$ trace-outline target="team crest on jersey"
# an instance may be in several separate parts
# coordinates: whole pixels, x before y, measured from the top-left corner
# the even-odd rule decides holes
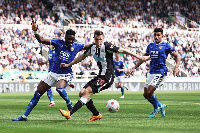
[[[164,47],[160,46],[159,45],[159,49],[162,49]]]
[[[71,47],[71,51],[74,51],[74,49],[75,48]]]

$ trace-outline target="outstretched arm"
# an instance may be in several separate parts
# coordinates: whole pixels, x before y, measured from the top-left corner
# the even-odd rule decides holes
[[[46,39],[42,37],[37,33],[38,27],[39,26],[35,23],[37,22],[32,19],[32,29],[34,32],[34,34],[39,43],[46,44],[46,45],[50,45],[50,39]]]
[[[61,69],[63,67],[68,67],[73,65],[79,62],[80,62],[86,58],[87,57],[83,54],[85,53],[82,54],[76,58],[71,62],[69,64],[61,63],[60,65]]]
[[[129,77],[129,75],[134,73],[136,68],[140,66],[143,62],[146,62],[142,60],[139,60],[137,63],[128,74]],[[147,52],[146,54],[145,52],[144,56],[148,56]]]
[[[133,56],[143,61],[146,61],[150,59],[150,57],[148,56],[140,56],[135,53],[133,53],[133,52],[126,49],[120,47],[118,51],[120,53],[122,53]]]
[[[84,46],[83,50],[85,50],[92,44],[88,44]]]

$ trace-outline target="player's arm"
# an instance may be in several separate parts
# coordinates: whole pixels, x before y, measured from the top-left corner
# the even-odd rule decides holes
[[[122,72],[126,70],[124,66],[122,69],[118,69],[119,72]]]
[[[133,56],[139,59],[140,60],[144,61],[143,62],[148,60],[151,58],[148,56],[139,56],[138,54],[134,53],[133,52],[126,49],[120,47],[118,51],[120,53],[122,53]]]
[[[32,29],[34,32],[35,37],[38,41],[38,42],[43,44],[50,45],[50,39],[46,39],[42,37],[37,33],[38,27],[39,26],[35,23],[37,22],[32,19]]]
[[[144,62],[146,61],[140,60],[139,60],[129,73],[126,75],[130,76],[129,75],[134,73],[136,68],[137,68]],[[146,53],[142,56],[148,56],[150,54]]]
[[[82,54],[76,58],[71,62],[69,64],[61,63],[60,65],[61,69],[63,67],[68,67],[73,65],[79,62],[80,62],[86,58],[87,57],[83,54],[85,53]]]
[[[174,68],[173,74],[176,76],[178,76],[179,71],[178,68],[180,64],[181,58],[178,52],[176,51],[171,54],[176,58],[176,64]]]
[[[92,44],[88,44],[84,46],[83,50],[89,49],[87,48]]]

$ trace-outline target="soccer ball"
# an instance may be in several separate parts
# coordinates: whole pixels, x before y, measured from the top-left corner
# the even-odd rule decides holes
[[[116,99],[110,99],[112,100],[108,100],[106,103],[106,108],[109,112],[113,113],[119,110],[120,105],[119,105],[118,101],[114,100]]]

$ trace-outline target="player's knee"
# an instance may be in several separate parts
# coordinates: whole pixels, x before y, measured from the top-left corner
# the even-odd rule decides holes
[[[145,93],[143,93],[144,98],[146,99],[147,98],[147,94]]]
[[[118,88],[118,85],[115,85],[116,88]]]
[[[148,96],[146,97],[151,97],[152,96],[152,92],[151,91],[147,91],[146,95]]]
[[[79,93],[79,97],[82,97],[89,98],[91,94],[92,94],[90,89],[86,88],[87,89],[82,89]]]
[[[79,97],[81,98],[83,95],[82,91],[79,92]]]

